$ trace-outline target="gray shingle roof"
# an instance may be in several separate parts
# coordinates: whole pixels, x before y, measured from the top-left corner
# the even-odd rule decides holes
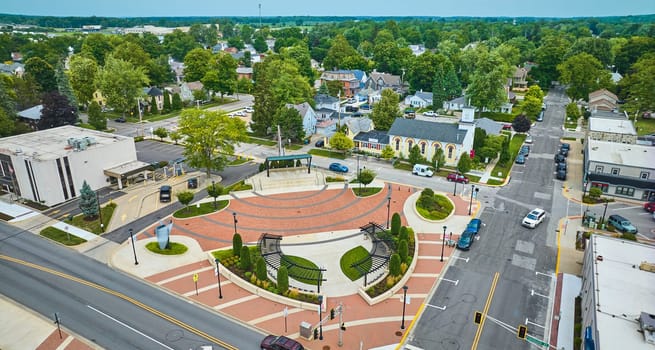
[[[431,92],[427,92],[417,91],[415,94],[415,96],[420,98],[426,101],[428,101],[433,99],[433,95]]]
[[[333,103],[338,102],[338,99],[335,97],[329,95],[321,94],[317,94],[314,99],[317,104],[329,104]]]
[[[497,122],[488,118],[480,118],[475,120],[475,123],[476,127],[483,129],[488,134],[490,134],[499,135],[502,129],[503,123]]]
[[[458,129],[458,124],[433,122],[413,119],[396,118],[388,132],[389,137],[397,136],[410,137],[417,139],[420,139],[458,144],[462,144],[467,131]]]
[[[28,119],[36,120],[40,120],[43,107],[43,105],[37,105],[30,108],[24,110],[17,113],[20,117]]]
[[[386,131],[372,130],[368,132],[359,132],[354,138],[355,141],[366,142],[376,142],[380,144],[387,145],[389,144],[389,136]],[[371,141],[376,140],[378,141]]]

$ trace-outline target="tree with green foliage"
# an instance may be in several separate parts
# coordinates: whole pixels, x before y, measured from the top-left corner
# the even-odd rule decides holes
[[[237,81],[236,87],[237,89],[237,93],[242,93],[251,94],[253,90],[254,86],[252,80],[248,79],[250,78],[242,77],[244,78],[239,78]]]
[[[185,81],[189,82],[200,81],[211,69],[212,54],[211,51],[201,48],[196,48],[188,52],[184,58],[184,75]]]
[[[236,70],[238,66],[238,62],[229,54],[225,52],[222,52],[216,55],[215,63],[211,66],[217,73],[219,83],[217,84],[215,92],[220,92],[222,101],[225,94],[232,94],[236,91],[236,87],[238,76]]]
[[[542,105],[542,101],[532,96],[526,96],[520,105],[522,113],[527,116],[536,117],[541,111]]]
[[[283,295],[285,295],[289,289],[289,280],[287,266],[281,265],[277,272],[277,288],[279,292]]]
[[[364,168],[366,169],[364,169],[360,170],[359,174],[357,176],[357,180],[366,187],[368,185],[375,179],[376,175],[376,174],[373,170]]]
[[[234,255],[238,257],[241,255],[243,245],[241,236],[238,232],[233,235],[232,242],[232,250]]]
[[[190,191],[181,191],[176,193],[176,196],[179,202],[186,207],[186,210],[189,211],[189,204],[193,201],[194,195],[194,193]]]
[[[95,193],[84,179],[82,186],[80,190],[80,194],[79,207],[86,219],[95,219],[99,214],[99,210],[100,210],[96,192]]]
[[[135,67],[142,67],[146,73],[150,66],[151,58],[149,54],[137,43],[127,41],[120,44],[114,48],[111,54],[115,58],[123,60],[131,63]]]
[[[43,108],[41,112],[41,117],[38,122],[38,126],[39,130],[43,130],[66,125],[73,125],[77,120],[77,108],[71,105],[67,98],[56,91],[52,91],[44,94],[42,97],[42,102]]]
[[[471,170],[472,164],[471,158],[467,152],[463,152],[460,156],[460,158],[457,165],[457,170],[461,173],[463,174],[468,172]]]
[[[478,107],[480,112],[485,108],[492,110],[497,109],[508,100],[504,88],[506,77],[510,75],[510,68],[504,60],[495,52],[490,52],[482,51],[477,60],[476,67],[471,77],[471,82],[467,89],[467,95],[470,96],[472,105]]]
[[[390,145],[386,145],[382,150],[381,153],[381,157],[386,160],[388,160],[394,157],[395,153],[395,152],[391,146]]]
[[[256,35],[253,44],[253,48],[259,53],[266,53],[268,50],[268,46],[266,42],[264,37],[261,35]]]
[[[532,97],[537,99],[541,103],[543,103],[544,96],[544,92],[543,91],[539,85],[531,85],[528,89],[525,94],[525,97]]]
[[[403,225],[400,229],[398,237],[398,241],[409,241],[409,231],[408,227],[404,226]]]
[[[480,148],[484,146],[487,135],[486,131],[482,128],[476,127],[474,132],[473,149],[477,152]]]
[[[257,279],[262,281],[267,280],[267,276],[266,263],[263,257],[261,257],[261,256],[257,258],[256,263],[256,269],[255,274],[256,272]]]
[[[644,54],[636,63],[631,66],[630,72],[625,78],[620,81],[620,85],[627,93],[626,103],[624,107],[626,111],[636,116],[641,112],[646,111],[655,111],[655,47],[652,52]]]
[[[589,193],[589,197],[594,200],[597,201],[599,200],[603,193],[601,188],[597,187],[593,187],[587,192]]]
[[[169,93],[168,90],[164,90],[163,93],[163,111],[164,113],[168,113],[172,110],[171,105],[171,98]]]
[[[208,185],[206,189],[209,196],[214,198],[214,208],[216,211],[217,207],[217,197],[218,197],[222,194],[224,190],[223,186],[219,185],[216,185],[214,181],[212,181],[212,185]]]
[[[371,118],[377,130],[389,130],[395,119],[401,115],[399,107],[399,97],[397,93],[390,89],[383,89],[381,95],[380,101],[373,106],[373,110],[371,114]]]
[[[105,130],[107,127],[107,120],[102,114],[100,105],[96,101],[92,101],[88,108],[88,123],[92,126],[97,130]]]
[[[148,84],[148,78],[142,68],[136,68],[130,63],[119,59],[115,59],[111,55],[106,58],[104,67],[101,69],[96,78],[96,82],[103,95],[107,100],[107,105],[116,109],[124,114],[130,111],[132,107],[136,105],[136,99],[142,92],[142,87]]]
[[[241,249],[240,260],[240,266],[243,271],[249,271],[251,267],[252,263],[251,262],[251,257],[249,248],[247,246],[243,246]]]
[[[655,37],[651,36],[634,36],[629,38],[626,42],[619,46],[616,52],[614,61],[617,71],[624,74],[629,73],[631,68],[639,59],[643,57],[644,53],[655,52]]]
[[[566,59],[572,56],[582,53],[586,53],[594,57],[601,62],[602,66],[609,66],[612,62],[613,56],[612,58],[611,46],[608,39],[596,37],[583,37],[575,40],[572,46],[568,50],[564,58]]]
[[[512,123],[512,127],[514,131],[521,133],[524,133],[529,131],[531,127],[531,123],[530,119],[526,117],[527,116],[521,114],[515,117]]]
[[[390,232],[394,235],[398,235],[401,228],[401,219],[400,214],[396,212],[392,215],[391,222]]]
[[[43,93],[54,91],[57,91],[57,82],[54,68],[46,61],[39,57],[31,57],[25,63],[25,75],[34,79],[39,86],[39,91]]]
[[[157,101],[155,96],[150,96],[149,107],[150,108],[144,108],[144,113],[146,113],[155,114],[159,112],[158,105]],[[149,98],[146,95],[145,99]]]
[[[401,263],[406,263],[407,261],[409,249],[408,248],[408,241],[406,240],[399,240],[398,249],[398,254],[400,258]]]
[[[281,134],[283,140],[287,140],[290,139],[295,142],[302,140],[305,136],[305,132],[302,117],[296,109],[290,106],[279,109],[273,120],[274,124],[280,126]]]
[[[0,109],[0,137],[5,137],[13,135],[13,134],[15,130],[15,120],[10,116],[8,114],[4,109]]]
[[[541,45],[535,50],[535,58],[538,65],[531,70],[531,76],[538,81],[541,87],[549,87],[552,81],[558,80],[559,75],[557,67],[562,61],[562,59],[570,46],[570,42],[563,36],[554,33],[546,37],[541,41]]]
[[[194,109],[187,109],[182,111],[178,123],[179,127],[178,131],[185,139],[185,145],[184,154],[191,167],[206,169],[207,178],[211,178],[211,170],[221,171],[227,163],[227,155],[234,154],[234,147],[247,140],[245,123],[240,118],[230,118],[224,112]]]
[[[399,254],[395,253],[391,255],[389,263],[389,274],[392,276],[399,276],[401,272],[401,260]]]
[[[425,162],[425,158],[422,156],[421,151],[418,145],[416,143],[410,150],[408,158],[409,163],[413,166],[416,164],[421,164]]]
[[[432,164],[436,171],[438,171],[444,166],[445,162],[445,155],[443,150],[440,146],[435,152],[432,159]]]
[[[350,44],[343,35],[339,34],[331,41],[331,45],[327,52],[327,54],[323,61],[323,65],[326,70],[345,69],[359,69],[363,70],[369,67],[365,58],[358,53]]]
[[[174,82],[175,75],[168,61],[168,57],[164,55],[160,56],[152,59],[148,62],[146,70],[149,79],[152,86],[159,86],[166,85],[170,83]]]
[[[162,127],[157,127],[153,132],[154,135],[160,138],[160,141],[163,141],[163,137],[164,138],[168,136],[168,131],[166,128]]]
[[[173,111],[178,111],[182,109],[183,108],[183,104],[179,93],[174,93],[172,97],[172,101],[171,108]]]
[[[306,44],[302,43],[303,44],[296,44],[290,47],[284,48],[281,53],[284,58],[294,60],[298,65],[300,73],[309,80],[312,85],[313,83],[315,74],[312,68],[311,63],[311,59],[309,50]]]
[[[581,115],[581,113],[578,106],[575,102],[572,102],[566,105],[566,117],[569,118],[573,120],[577,120]]]
[[[188,33],[193,37],[195,41],[201,44],[205,47],[211,47],[216,45],[218,37],[218,32],[217,28],[215,24],[211,24],[207,26],[199,23],[195,23],[191,25]]]
[[[331,148],[341,151],[346,151],[351,150],[354,146],[353,141],[349,138],[342,132],[336,132],[330,139],[329,143]]]
[[[196,42],[193,36],[178,29],[175,29],[173,32],[164,36],[163,45],[165,53],[170,54],[175,60],[179,61],[183,61],[186,55],[192,50],[200,47],[200,44]],[[196,81],[194,80],[187,80],[190,81]]]
[[[85,37],[81,47],[80,55],[87,57],[92,58],[97,64],[101,66],[105,64],[105,60],[108,55],[113,51],[114,46],[112,43],[112,36],[107,35],[99,33],[91,33]]]
[[[75,96],[75,94],[69,80],[68,76],[65,72],[63,64],[59,63],[56,68],[55,72],[55,76],[57,83],[57,88],[60,94],[61,94],[67,98],[70,105],[76,107],[77,112],[78,102]]]
[[[574,100],[584,99],[587,102],[589,93],[599,89],[609,87],[611,83],[611,75],[596,58],[586,53],[581,53],[570,57],[556,67],[560,73],[560,81],[568,86],[566,94]]]

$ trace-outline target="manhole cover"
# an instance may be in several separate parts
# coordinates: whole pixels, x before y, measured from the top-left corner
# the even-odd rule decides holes
[[[330,346],[328,345],[324,345],[322,349],[325,350],[330,350]]]
[[[399,331],[396,331],[395,334],[397,336],[402,336],[403,332]]]

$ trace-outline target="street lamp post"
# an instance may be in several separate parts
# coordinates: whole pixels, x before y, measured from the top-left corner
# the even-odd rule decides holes
[[[458,179],[458,177],[459,173],[457,171],[456,174],[454,182],[454,185],[453,196],[456,196],[456,187]]]
[[[442,244],[441,255],[440,262],[443,262],[444,249],[445,241],[445,237],[447,228],[448,227],[444,225],[443,228]]]
[[[129,230],[128,228],[129,235],[130,233],[131,240],[134,256],[135,261],[135,265],[137,265],[139,264],[137,258],[135,247],[135,242],[133,234],[133,230],[131,227]]]
[[[607,209],[607,207],[609,202],[605,197],[604,200],[604,209],[601,221],[602,224],[606,226],[605,223],[605,217]]]
[[[391,193],[390,191],[387,197],[387,202],[388,200],[387,207],[387,223],[386,228],[389,229],[390,227],[390,205],[391,197]],[[391,186],[390,184],[389,186]]]
[[[322,306],[323,296],[321,295],[318,296],[319,306],[319,340],[323,340],[322,327]]]
[[[361,195],[361,172],[359,160],[360,159],[360,155],[358,153],[357,158],[357,165],[359,189],[359,195]]]
[[[217,207],[216,198],[218,198],[214,195],[216,195],[215,185],[215,181],[213,179],[212,182],[212,190],[214,197],[214,207],[215,211]]]
[[[403,291],[403,309],[402,314],[401,329],[404,329],[405,327],[405,312],[406,298],[408,287],[409,286],[405,285],[402,287]]]
[[[468,214],[471,215],[472,209],[472,203],[474,192],[476,193],[476,199],[477,197],[477,193],[479,192],[479,188],[476,188],[475,185],[472,185],[471,196],[470,201],[469,210]]]
[[[234,229],[234,233],[236,236],[237,232],[237,225],[238,221],[237,218],[237,214],[238,213],[234,212],[231,214],[233,215]]]
[[[220,274],[219,259],[217,258],[215,259],[216,267],[216,272],[218,287],[219,295],[219,299],[223,299],[222,292],[220,278]]]

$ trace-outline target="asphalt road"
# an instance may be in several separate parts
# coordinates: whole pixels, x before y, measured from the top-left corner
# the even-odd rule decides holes
[[[213,349],[256,349],[264,335],[255,330],[238,324],[189,300],[179,298],[114,270],[92,259],[46,240],[26,231],[21,231],[4,223],[0,223],[0,274],[3,280],[0,284],[0,293],[44,315],[54,318],[54,313],[58,314],[62,326],[82,336],[107,349],[199,349],[204,345],[214,345]]]

